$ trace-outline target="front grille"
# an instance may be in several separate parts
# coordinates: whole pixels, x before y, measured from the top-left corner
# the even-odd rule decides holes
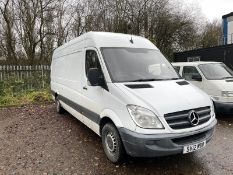
[[[173,113],[166,114],[164,115],[165,119],[169,125],[172,129],[184,129],[194,127],[191,123],[189,119],[189,115],[190,111],[194,111],[198,114],[199,118],[199,125],[203,124],[210,120],[211,116],[211,110],[209,106],[208,107],[204,107],[195,109],[193,109],[182,111],[177,112]]]
[[[197,141],[205,138],[208,131],[207,131],[193,135],[179,138],[172,139],[173,142],[179,145],[187,144],[192,142],[196,142]]]

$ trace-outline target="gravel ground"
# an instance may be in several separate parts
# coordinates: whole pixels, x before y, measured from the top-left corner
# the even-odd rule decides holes
[[[184,155],[179,155],[167,157],[150,159],[127,158],[124,164],[118,166],[110,163],[104,155],[100,138],[83,124],[69,114],[60,115],[55,112],[55,107],[52,103],[47,105],[36,105],[12,108],[0,109],[0,174],[54,174],[95,174],[99,175],[126,174],[132,174],[159,175],[163,174],[170,175],[207,175],[211,174],[216,175],[233,175],[233,118],[223,119],[219,119],[219,121],[215,135],[212,141],[208,144],[206,148],[195,153]]]

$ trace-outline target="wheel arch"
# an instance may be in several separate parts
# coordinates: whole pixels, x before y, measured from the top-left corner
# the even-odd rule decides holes
[[[101,135],[102,129],[105,124],[107,123],[111,123],[115,125],[117,127],[115,128],[123,127],[123,125],[119,118],[112,110],[107,109],[103,111],[100,116],[99,127],[99,132],[101,137]]]

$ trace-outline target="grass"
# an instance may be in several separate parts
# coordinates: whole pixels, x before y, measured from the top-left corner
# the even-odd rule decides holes
[[[12,94],[8,93],[4,95],[0,96],[0,107],[18,106],[29,104],[47,103],[52,102],[52,98],[51,93],[49,89],[43,89],[45,90],[29,91],[20,93],[16,95],[12,96]]]

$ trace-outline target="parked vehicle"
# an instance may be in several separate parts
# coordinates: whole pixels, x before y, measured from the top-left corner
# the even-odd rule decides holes
[[[207,93],[213,99],[216,109],[217,112],[223,114],[233,114],[233,71],[223,63],[219,62],[182,62],[178,63],[172,63],[174,67],[184,79],[195,85]]]
[[[122,34],[95,32],[89,32],[71,41],[55,50],[52,61],[51,70],[51,88],[57,108],[57,112],[62,113],[64,109],[70,113],[86,125],[101,137],[104,150],[109,160],[115,163],[121,161],[125,153],[135,157],[151,157],[193,152],[206,146],[206,144],[212,137],[216,123],[213,103],[209,96],[196,87],[183,80],[157,48],[148,40],[141,37]]]

